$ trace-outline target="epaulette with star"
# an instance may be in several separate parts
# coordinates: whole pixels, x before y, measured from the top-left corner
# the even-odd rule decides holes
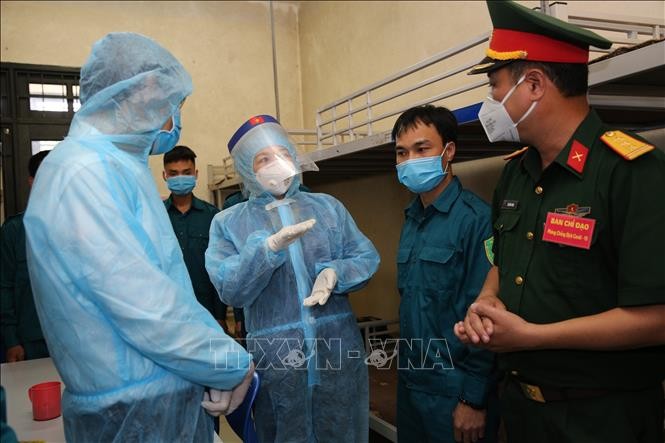
[[[605,144],[626,160],[632,160],[653,150],[654,146],[630,136],[622,131],[612,130],[604,133],[600,138]]]
[[[503,159],[507,161],[517,157],[521,155],[530,147],[526,146],[522,148],[513,152],[510,154],[504,157]]]

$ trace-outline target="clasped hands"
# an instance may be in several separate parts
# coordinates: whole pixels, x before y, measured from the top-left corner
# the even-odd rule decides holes
[[[491,295],[481,296],[469,307],[465,319],[454,324],[454,334],[465,344],[483,348],[496,352],[512,352],[526,349],[530,347],[529,338],[530,328],[534,325],[527,322],[517,315],[509,312],[498,297]]]

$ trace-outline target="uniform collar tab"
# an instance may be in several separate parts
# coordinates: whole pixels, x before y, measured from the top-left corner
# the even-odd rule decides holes
[[[571,173],[579,178],[583,177],[588,157],[590,154],[590,150],[603,128],[603,124],[600,118],[594,110],[590,110],[586,117],[579,126],[562,151],[557,156],[554,161]]]

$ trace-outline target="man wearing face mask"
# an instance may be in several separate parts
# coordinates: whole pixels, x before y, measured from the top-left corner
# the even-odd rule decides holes
[[[215,416],[237,408],[247,390],[253,373],[251,358],[196,300],[180,249],[148,165],[148,155],[166,153],[176,145],[180,132],[180,108],[192,89],[191,77],[168,51],[149,38],[133,33],[111,33],[94,44],[91,55],[81,69],[80,88],[82,105],[72,121],[68,135],[45,159],[35,180],[25,217],[28,267],[38,314],[53,361],[66,387],[62,399],[64,430],[67,442],[212,442],[214,425],[204,408]]]
[[[181,248],[183,256],[197,299],[202,306],[206,308],[227,332],[226,315],[227,307],[220,301],[205,269],[205,251],[208,245],[209,231],[212,219],[220,211],[216,207],[194,196],[193,192],[198,175],[195,162],[196,155],[188,146],[177,146],[164,155],[163,161],[164,165],[163,177],[171,194],[164,202],[168,215]]]
[[[489,206],[473,193],[463,189],[459,179],[453,175],[451,163],[455,155],[457,139],[457,122],[454,115],[446,108],[427,105],[409,109],[398,118],[392,130],[392,137],[395,142],[398,180],[417,195],[406,211],[398,251],[398,286],[401,298],[400,309],[400,334],[397,412],[397,429],[399,442],[495,442],[498,422],[493,379],[494,353],[463,345],[452,333],[452,326],[461,319],[478,292],[491,265],[488,253],[492,241]]]
[[[494,193],[493,210],[495,260],[475,303],[469,308],[465,320],[455,326],[455,333],[466,343],[499,352],[499,367],[507,374],[501,405],[510,442],[545,442],[626,443],[663,441],[663,392],[661,384],[665,370],[665,273],[665,199],[651,194],[665,190],[665,155],[646,141],[604,124],[587,102],[589,46],[609,49],[611,42],[594,33],[506,1],[487,3],[494,28],[486,59],[471,73],[488,73],[491,96],[478,114],[490,140],[519,140],[529,146],[510,156]]]
[[[372,243],[360,232],[351,216],[340,202],[327,194],[300,192],[299,173],[306,167],[282,126],[272,116],[260,115],[248,120],[238,129],[229,142],[229,149],[249,199],[224,210],[214,218],[210,233],[210,243],[206,255],[206,268],[222,300],[232,306],[243,308],[248,332],[247,347],[258,363],[257,370],[261,376],[261,386],[256,401],[255,417],[259,442],[368,442],[368,382],[363,343],[347,294],[363,287],[377,270],[380,258]]]

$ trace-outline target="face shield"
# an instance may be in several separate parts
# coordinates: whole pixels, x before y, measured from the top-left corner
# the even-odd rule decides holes
[[[244,185],[250,194],[258,196],[267,192],[277,197],[296,191],[300,184],[299,174],[308,171],[318,171],[318,167],[307,155],[298,153],[293,142],[284,129],[272,116],[262,115],[250,119],[238,129],[229,142],[229,149],[233,158],[236,169],[242,178]]]

